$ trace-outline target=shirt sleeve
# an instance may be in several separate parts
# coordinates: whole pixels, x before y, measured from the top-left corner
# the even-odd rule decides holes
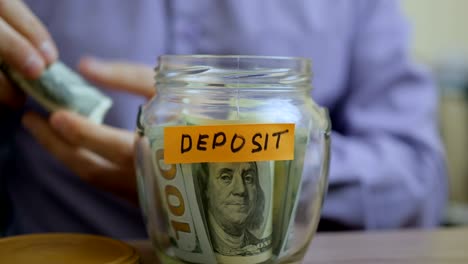
[[[330,109],[333,129],[331,140],[331,157],[328,192],[321,217],[337,220],[351,227],[367,229],[409,227],[432,227],[440,223],[447,194],[447,182],[443,149],[438,134],[437,119],[437,90],[429,75],[411,62],[408,52],[408,27],[397,2],[389,0],[371,0],[358,2],[355,23],[355,31],[350,51],[351,55],[351,67],[347,92],[342,101],[336,109]]]

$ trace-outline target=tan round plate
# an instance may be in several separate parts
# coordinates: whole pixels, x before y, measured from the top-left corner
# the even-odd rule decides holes
[[[31,263],[64,264],[132,264],[139,263],[139,257],[135,249],[126,244],[121,241],[105,237],[92,235],[80,234],[58,233],[51,234],[38,234],[17,236],[0,239],[0,263],[31,264]]]

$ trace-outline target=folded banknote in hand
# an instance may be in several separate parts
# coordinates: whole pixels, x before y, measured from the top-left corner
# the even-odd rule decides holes
[[[97,123],[102,123],[104,117],[112,104],[111,98],[105,95],[87,82],[78,74],[59,61],[53,63],[46,69],[38,79],[32,80],[27,79],[0,60],[0,69],[10,81],[20,88],[27,94],[33,98],[48,111],[55,111],[61,109],[65,109],[73,111],[92,120]]]

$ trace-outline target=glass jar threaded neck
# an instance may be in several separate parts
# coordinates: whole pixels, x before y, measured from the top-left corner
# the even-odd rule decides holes
[[[259,89],[290,91],[293,90],[309,90],[311,87],[311,64],[310,60],[305,58],[286,57],[247,56],[227,55],[164,55],[159,57],[156,72],[156,87],[172,88],[215,89],[225,88],[254,90]]]

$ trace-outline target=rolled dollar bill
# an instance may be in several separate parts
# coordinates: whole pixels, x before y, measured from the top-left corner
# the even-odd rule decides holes
[[[167,223],[168,233],[171,242],[175,247],[172,252],[176,257],[190,263],[200,263],[213,264],[217,263],[215,255],[211,246],[208,230],[203,219],[202,211],[199,204],[191,164],[166,164],[164,161],[164,140],[163,127],[154,127],[145,132],[149,139],[152,152],[152,159],[154,171],[155,182],[158,190],[154,193],[159,196]]]
[[[87,82],[78,74],[59,61],[52,64],[46,69],[38,79],[34,80],[29,80],[0,60],[0,69],[8,79],[20,88],[27,94],[33,98],[48,111],[55,111],[61,109],[65,109],[73,111],[92,120],[97,123],[102,123],[104,117],[112,104],[112,100]]]
[[[275,181],[274,190],[275,194],[283,194],[281,195],[275,195],[273,212],[274,222],[273,227],[275,231],[274,238],[273,250],[276,256],[280,258],[288,254],[291,247],[292,240],[294,239],[294,227],[302,186],[303,178],[302,180],[305,153],[308,139],[307,135],[304,131],[300,129],[296,131],[295,146],[295,160],[279,161],[275,161]]]

